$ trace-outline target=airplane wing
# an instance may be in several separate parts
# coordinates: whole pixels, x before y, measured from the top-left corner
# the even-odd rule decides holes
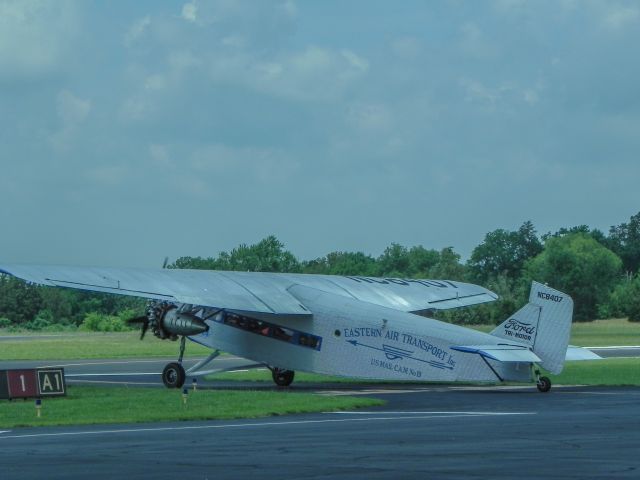
[[[565,360],[571,361],[594,360],[602,359],[603,358],[591,350],[587,349],[587,348],[569,345],[567,349]]]
[[[417,312],[466,306],[495,300],[498,296],[483,287],[466,283],[441,280],[426,280],[294,274],[285,274],[254,272],[232,272],[197,270],[156,269],[17,265],[0,265],[0,273],[5,273],[35,284],[135,296],[178,303],[225,309],[240,312],[309,317],[313,314],[287,290],[294,285],[303,285],[327,292],[407,312]]]

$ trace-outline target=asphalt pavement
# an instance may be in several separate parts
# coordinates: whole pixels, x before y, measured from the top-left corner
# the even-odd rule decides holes
[[[140,424],[61,428],[24,428],[0,433],[0,472],[3,479],[61,478],[76,479],[129,478],[275,479],[412,478],[604,478],[639,478],[640,458],[637,452],[640,436],[640,388],[556,388],[546,395],[530,387],[379,387],[376,391],[353,385],[350,394],[372,395],[387,400],[386,406],[365,411],[297,415],[249,420]]]

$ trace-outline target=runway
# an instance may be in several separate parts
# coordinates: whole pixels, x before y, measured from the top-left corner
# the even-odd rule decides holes
[[[640,388],[557,388],[548,394],[541,394],[529,387],[411,387],[380,389],[373,395],[389,401],[386,406],[368,411],[273,417],[258,420],[193,422],[65,428],[18,429],[0,434],[0,461],[3,479],[60,478],[234,478],[258,477],[262,479],[302,478],[316,479],[329,478],[638,478],[640,462],[637,454],[640,426],[637,406],[640,399]],[[363,387],[351,387],[357,394]]]
[[[294,384],[289,391],[310,391],[325,395],[362,395],[385,399],[387,405],[367,411],[284,416],[253,420],[219,421],[15,429],[0,432],[0,463],[3,480],[39,478],[179,478],[245,478],[258,475],[261,479],[303,478],[540,478],[636,478],[640,473],[640,459],[636,451],[640,441],[639,388],[583,387],[554,387],[549,394],[538,393],[534,386],[437,386],[425,384]],[[0,368],[64,366],[69,384],[139,385],[161,388],[159,373],[170,358],[66,361],[0,362]],[[276,389],[270,382],[256,383],[218,382],[208,383],[200,380],[201,387]],[[227,369],[240,368],[249,361],[230,355],[215,360],[215,367]],[[198,360],[188,359],[186,368]]]

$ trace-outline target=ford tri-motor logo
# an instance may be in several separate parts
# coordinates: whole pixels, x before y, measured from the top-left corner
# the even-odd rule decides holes
[[[528,323],[522,322],[512,318],[507,321],[504,326],[504,333],[506,336],[515,337],[519,339],[524,340],[531,342],[536,330],[536,326]]]

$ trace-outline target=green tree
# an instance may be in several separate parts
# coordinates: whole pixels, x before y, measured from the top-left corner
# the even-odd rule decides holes
[[[406,277],[410,276],[410,261],[409,252],[407,248],[396,243],[392,243],[389,247],[387,247],[377,260],[379,276],[395,278],[400,277]]]
[[[408,277],[419,278],[427,278],[431,276],[434,268],[441,262],[442,252],[439,252],[434,249],[427,249],[422,246],[415,246],[410,248],[408,252],[409,264],[409,268]]]
[[[452,247],[444,247],[438,254],[437,261],[428,271],[428,278],[465,281],[467,274],[466,269],[464,265],[460,263],[460,255],[454,251]]]
[[[527,221],[516,231],[509,231],[501,229],[494,230],[486,235],[484,241],[472,251],[468,264],[473,280],[485,283],[491,279],[503,275],[511,279],[519,278],[526,261],[536,256],[542,251],[543,247],[536,234],[536,230],[531,222]]]
[[[303,263],[303,273],[310,273],[338,275],[369,276],[376,276],[378,273],[378,266],[374,258],[361,252],[333,252],[323,257]]]
[[[592,320],[597,317],[597,304],[605,303],[620,277],[622,263],[618,256],[585,233],[572,233],[559,237],[551,237],[547,241],[543,252],[529,262],[526,267],[525,278],[529,281],[533,279],[551,286],[572,296],[574,303],[574,319],[579,321]]]
[[[624,269],[632,275],[636,274],[639,270],[640,266],[640,212],[631,217],[629,223],[623,223],[617,226],[611,226],[608,239],[610,249],[620,256],[623,263]]]
[[[42,299],[38,287],[6,275],[0,275],[0,317],[6,317],[16,326],[23,325],[33,320],[42,307]]]
[[[599,306],[599,313],[601,318],[622,317],[626,317],[633,322],[640,322],[640,274],[631,279],[626,279],[617,285],[615,289],[612,293],[607,303]]]
[[[301,264],[292,253],[284,248],[284,244],[273,235],[267,237],[255,244],[251,245],[242,244],[230,252],[221,252],[217,258],[187,257],[180,257],[166,268],[222,270],[264,272],[301,272]]]

